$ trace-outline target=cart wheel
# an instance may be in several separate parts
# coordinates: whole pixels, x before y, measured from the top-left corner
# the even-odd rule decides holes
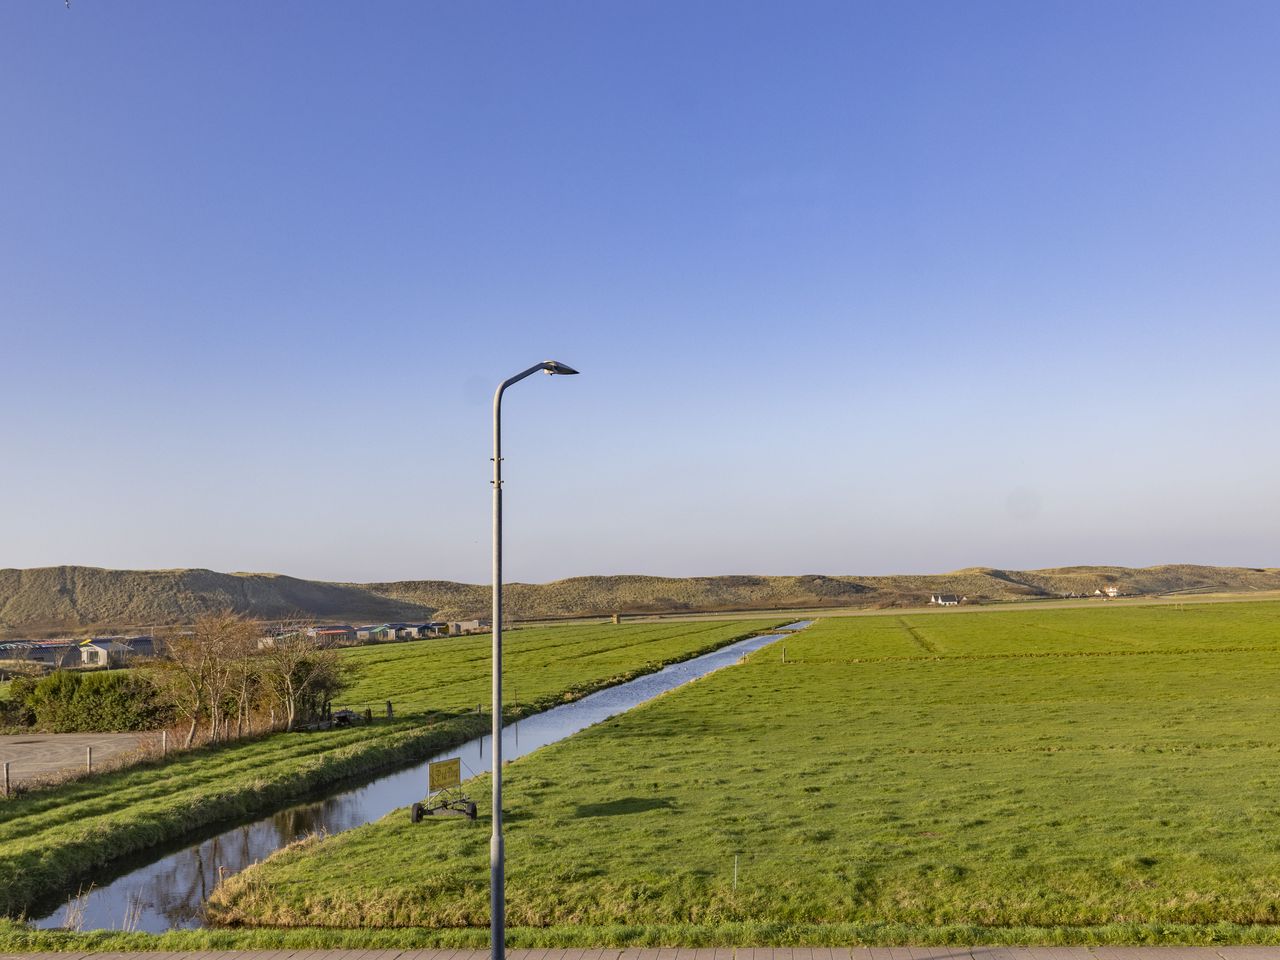
[[[415,824],[421,822],[423,814],[423,805],[420,803],[414,803],[411,807],[411,822]]]
[[[475,820],[477,817],[477,806],[473,801],[467,805],[466,813],[471,820]]]

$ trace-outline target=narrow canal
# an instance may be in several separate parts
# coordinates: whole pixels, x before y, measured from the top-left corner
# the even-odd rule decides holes
[[[491,737],[482,737],[402,770],[220,832],[180,848],[151,854],[113,872],[31,923],[41,928],[120,929],[153,932],[204,926],[204,904],[217,883],[305,835],[317,832],[334,834],[371,822],[424,797],[427,764],[438,759],[461,757],[464,778],[485,772],[490,761]],[[810,623],[801,620],[768,635],[753,637],[607,689],[510,725],[503,732],[504,759],[516,759],[724,667]]]

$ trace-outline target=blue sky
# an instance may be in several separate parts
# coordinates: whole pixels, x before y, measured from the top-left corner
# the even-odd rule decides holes
[[[31,0],[0,5],[0,566],[214,567],[346,580],[488,577],[488,400],[498,379],[550,356],[582,369],[581,378],[529,380],[508,395],[506,439],[509,576],[532,581],[589,573],[876,573],[1083,563],[1280,565],[1277,349],[1280,345],[1280,7],[1272,3],[373,3]]]

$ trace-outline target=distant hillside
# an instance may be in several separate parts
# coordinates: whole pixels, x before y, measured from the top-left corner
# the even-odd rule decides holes
[[[200,569],[156,571],[123,571],[84,567],[64,567],[0,570],[0,634],[71,631],[98,628],[137,628],[186,622],[203,613],[230,608],[266,619],[282,619],[298,615],[333,620],[396,620],[431,617],[433,610],[412,602],[391,599],[358,586],[311,581],[273,574],[228,574]]]
[[[841,606],[884,607],[921,604],[936,592],[963,594],[976,602],[1057,597],[1072,593],[1083,594],[1114,584],[1125,594],[1156,594],[1197,591],[1251,592],[1280,589],[1280,569],[1227,568],[1189,565],[1168,565],[1148,568],[1074,567],[1019,572],[976,567],[938,575],[850,576],[733,576],[678,578],[636,576],[580,577],[543,584],[510,584],[505,593],[506,608],[514,619],[537,619],[587,614],[686,612]],[[366,585],[368,589],[385,597],[437,607],[443,616],[483,615],[489,604],[488,588],[442,581],[405,581]]]
[[[545,584],[510,584],[506,593],[507,610],[514,619],[542,619],[614,613],[667,613],[845,606],[884,607],[921,604],[934,592],[957,593],[979,602],[1054,597],[1070,593],[1088,594],[1111,584],[1127,594],[1280,591],[1280,570],[1170,565],[1148,568],[1072,567],[1027,571],[969,568],[945,574],[866,577],[809,575],[670,578],[643,576],[578,577]],[[121,571],[81,567],[0,570],[0,636],[148,627],[187,622],[203,612],[231,608],[266,620],[302,616],[324,620],[371,622],[484,616],[489,608],[489,587],[444,581],[347,584],[311,581],[273,574],[218,573],[210,570]]]

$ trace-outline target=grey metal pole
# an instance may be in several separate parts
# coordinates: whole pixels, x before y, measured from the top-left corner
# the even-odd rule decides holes
[[[495,390],[493,408],[492,607],[492,752],[492,829],[490,849],[491,875],[491,960],[505,960],[505,857],[502,818],[502,790],[501,775],[502,753],[502,527],[501,432],[501,403],[505,389],[539,371],[555,374],[577,374],[575,370],[553,361],[544,361],[502,382]]]
[[[501,398],[508,383],[503,382],[495,393],[493,415],[493,501],[492,532],[493,539],[492,562],[492,659],[491,688],[492,712],[492,829],[490,851],[491,877],[491,960],[505,960],[505,909],[504,844],[502,822],[501,771],[502,578]]]

